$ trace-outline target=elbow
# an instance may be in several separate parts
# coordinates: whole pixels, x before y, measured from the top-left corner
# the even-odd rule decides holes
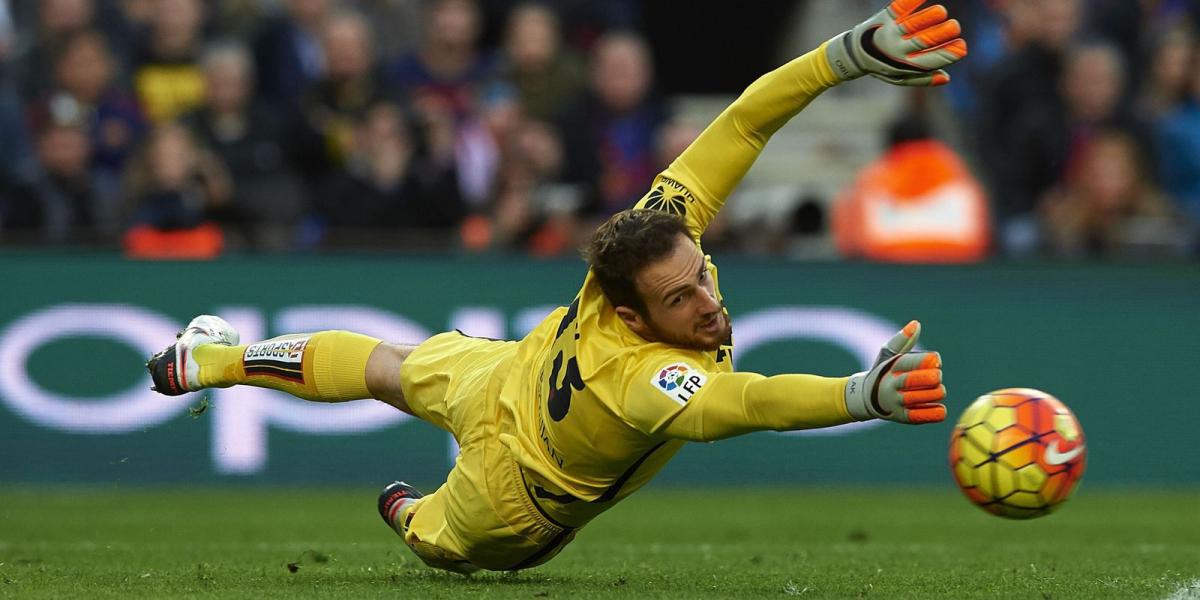
[[[751,110],[744,96],[728,106],[721,116],[736,138],[743,140],[751,147],[760,150],[764,147],[769,136],[764,126],[755,120],[755,111]]]

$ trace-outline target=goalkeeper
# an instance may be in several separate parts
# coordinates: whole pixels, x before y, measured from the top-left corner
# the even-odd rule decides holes
[[[755,81],[653,183],[649,192],[633,209],[618,213],[597,229],[586,252],[590,269],[573,302],[554,311],[520,342],[477,339],[455,332],[438,334],[414,348],[340,330],[294,335],[241,346],[236,332],[218,317],[197,316],[175,343],[147,362],[157,391],[173,395],[206,388],[248,385],[275,388],[312,401],[333,402],[375,398],[451,432],[460,444],[460,454],[444,485],[426,496],[401,481],[387,486],[379,499],[379,513],[413,551],[430,566],[465,573],[479,569],[514,570],[537,566],[557,555],[585,524],[648,482],[687,441],[711,441],[755,431],[818,428],[874,418],[912,424],[939,422],[946,416],[940,356],[933,352],[912,352],[921,328],[914,320],[885,345],[871,370],[838,379],[798,374],[769,376],[733,371],[731,326],[717,282],[717,269],[700,248],[700,237],[773,133],[828,87],[868,74],[896,85],[934,86],[950,80],[942,69],[967,55],[958,24],[940,5],[917,11],[924,0],[895,0],[885,11]]]

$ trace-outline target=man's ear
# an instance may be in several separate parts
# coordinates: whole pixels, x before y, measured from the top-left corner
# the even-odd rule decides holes
[[[650,340],[651,332],[645,321],[639,313],[633,309],[625,306],[617,306],[615,311],[619,318],[635,333],[645,339]]]

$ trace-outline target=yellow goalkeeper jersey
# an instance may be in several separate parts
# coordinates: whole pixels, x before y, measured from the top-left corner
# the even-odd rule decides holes
[[[688,440],[707,441],[763,429],[794,429],[826,426],[851,421],[843,402],[845,379],[798,375],[765,376],[732,370],[732,339],[715,351],[706,352],[647,342],[623,324],[590,271],[574,301],[550,314],[520,344],[514,367],[501,392],[501,440],[521,466],[528,490],[556,521],[577,528],[647,482]],[[821,92],[836,83],[823,46],[758,79],[706,129],[655,181],[636,207],[667,211],[682,216],[695,243],[764,147],[768,138]],[[706,256],[709,271],[721,296],[716,268]]]

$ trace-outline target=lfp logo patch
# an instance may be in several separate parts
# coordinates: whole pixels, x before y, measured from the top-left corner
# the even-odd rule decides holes
[[[706,382],[706,376],[698,370],[684,363],[674,363],[659,370],[651,379],[651,384],[672,399],[682,404],[686,403]]]

